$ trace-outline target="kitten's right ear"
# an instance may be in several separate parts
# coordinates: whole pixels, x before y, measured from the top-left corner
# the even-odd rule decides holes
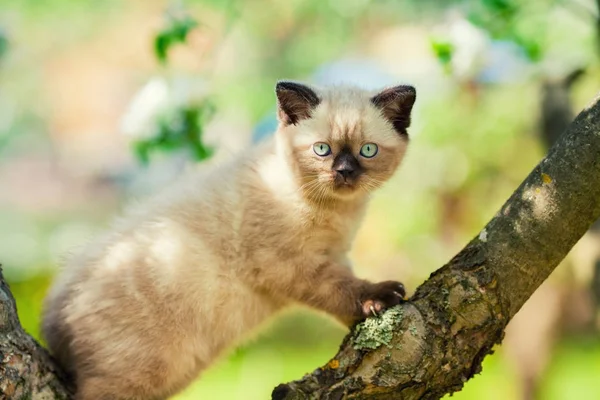
[[[276,93],[278,101],[278,119],[285,125],[295,124],[299,121],[310,117],[313,109],[318,106],[321,100],[313,90],[307,86],[297,83],[286,81],[279,81],[276,86]]]

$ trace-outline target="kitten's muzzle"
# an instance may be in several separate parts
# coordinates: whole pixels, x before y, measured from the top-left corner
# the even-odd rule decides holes
[[[360,170],[345,168],[347,169],[339,169],[335,171],[335,175],[334,182],[337,187],[350,187],[355,184],[357,179],[360,174]]]
[[[358,161],[350,152],[342,151],[334,161],[332,168],[335,172],[335,183],[339,186],[345,186],[354,184],[359,175],[362,173],[362,169]]]

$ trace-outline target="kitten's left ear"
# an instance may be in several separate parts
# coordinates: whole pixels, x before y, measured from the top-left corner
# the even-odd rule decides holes
[[[416,91],[414,87],[405,85],[401,85],[387,89],[372,97],[371,101],[374,106],[382,111],[382,115],[392,124],[397,132],[403,135],[407,135],[406,129],[410,126],[410,117],[412,108],[416,99]]]
[[[297,83],[286,81],[279,81],[276,86],[276,93],[278,101],[278,119],[285,125],[295,124],[299,121],[310,117],[313,109],[318,106],[321,100],[313,90],[307,86]]]

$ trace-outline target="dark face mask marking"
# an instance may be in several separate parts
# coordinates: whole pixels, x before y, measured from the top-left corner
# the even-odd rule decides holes
[[[358,161],[348,148],[343,148],[341,152],[335,157],[332,167],[332,169],[336,174],[336,183],[341,184],[346,183],[350,184],[354,182],[363,171],[363,170]]]

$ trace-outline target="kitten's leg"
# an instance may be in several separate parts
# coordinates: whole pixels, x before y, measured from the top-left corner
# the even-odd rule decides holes
[[[299,300],[311,306],[332,314],[345,324],[350,325],[369,316],[376,315],[385,309],[399,304],[405,296],[406,292],[403,284],[396,281],[387,281],[374,283],[354,277],[349,267],[335,263],[326,263],[312,273],[307,274],[302,277],[310,285],[299,285],[300,290],[304,287],[307,291],[299,290],[296,294]]]
[[[349,267],[333,261],[319,262],[308,266],[306,260],[296,262],[293,269],[296,273],[273,273],[272,280],[267,286],[279,289],[278,294],[326,312],[335,316],[345,324],[350,325],[357,321],[378,313],[401,302],[406,293],[404,287],[400,282],[388,281],[373,283],[359,279],[353,275]],[[263,274],[268,278],[269,274]]]

